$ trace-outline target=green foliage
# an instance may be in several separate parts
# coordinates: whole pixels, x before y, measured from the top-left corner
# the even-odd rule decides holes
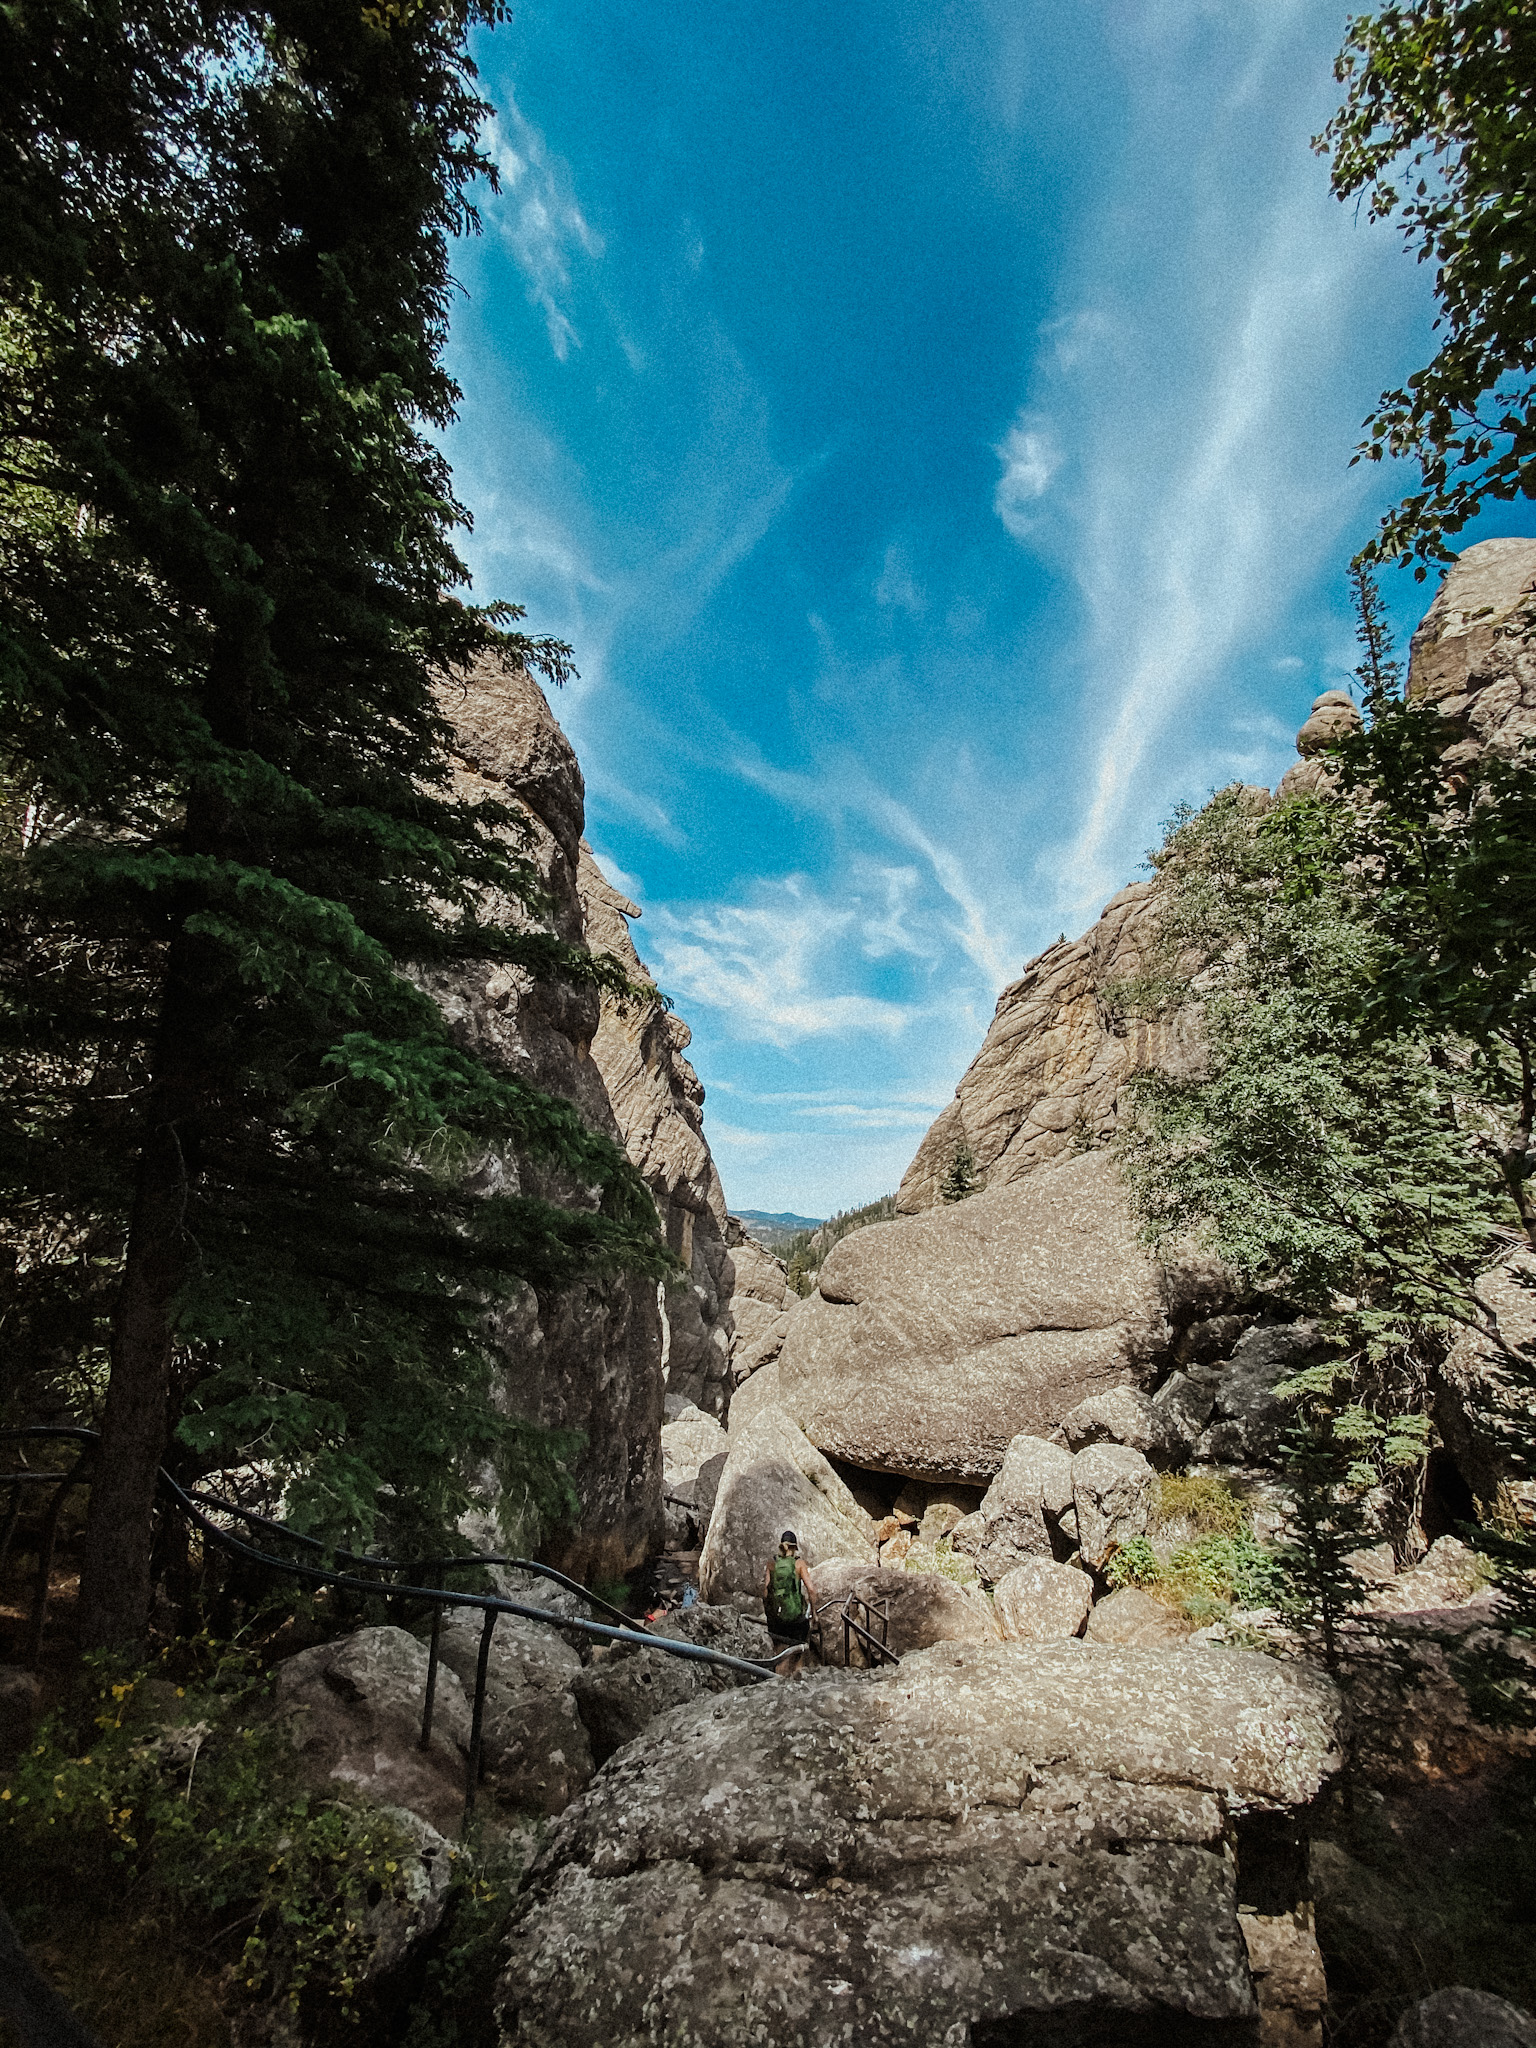
[[[1216,795],[1203,812],[1180,815],[1155,861],[1164,879],[1169,940],[1195,949],[1204,966],[1187,978],[1177,1000],[1199,1003],[1206,1043],[1205,1072],[1193,1080],[1149,1074],[1134,1084],[1134,1110],[1119,1139],[1126,1174],[1154,1241],[1193,1232],[1255,1288],[1276,1292],[1343,1325],[1349,1339],[1375,1355],[1400,1347],[1426,1325],[1445,1330],[1475,1311],[1470,1290],[1509,1215],[1504,1191],[1482,1144],[1487,1107],[1468,1096],[1466,1066],[1405,1020],[1393,1031],[1363,1030],[1359,1013],[1387,965],[1387,942],[1362,913],[1367,896],[1344,854],[1351,830],[1337,803],[1302,798],[1267,814],[1251,792],[1235,787]]]
[[[313,1797],[295,1786],[293,1751],[283,1729],[261,1715],[263,1686],[248,1659],[202,1640],[201,1676],[180,1687],[145,1671],[96,1660],[77,1716],[51,1716],[0,1787],[0,1826],[8,1903],[23,1936],[47,1932],[62,1913],[75,1925],[88,1914],[175,1924],[176,1948],[230,1965],[236,1999],[270,2000],[348,2016],[378,1930],[370,1918],[388,1898],[405,1908],[413,1881],[413,1849],[398,1824],[377,1809]]]
[[[1149,1588],[1156,1584],[1161,1570],[1161,1562],[1147,1537],[1139,1536],[1126,1539],[1115,1552],[1106,1568],[1106,1575],[1112,1587],[1118,1589],[1128,1586]]]
[[[1142,1536],[1124,1542],[1111,1559],[1106,1574],[1112,1587],[1135,1586],[1149,1591],[1203,1625],[1222,1618],[1234,1603],[1246,1609],[1274,1604],[1281,1584],[1275,1555],[1255,1538],[1245,1512],[1241,1529],[1212,1530],[1160,1552],[1153,1540]]]
[[[1331,156],[1333,189],[1341,199],[1364,195],[1371,219],[1398,219],[1407,244],[1434,265],[1440,345],[1431,363],[1378,401],[1359,454],[1373,460],[1402,456],[1418,463],[1423,487],[1386,515],[1365,557],[1425,565],[1449,557],[1444,535],[1457,533],[1485,502],[1536,496],[1536,258],[1536,27],[1524,0],[1411,0],[1351,18],[1336,71],[1347,98],[1315,146]]]
[[[461,1872],[441,1933],[433,1942],[420,1993],[413,2002],[400,2035],[401,2048],[499,2048],[501,2036],[497,2018],[498,1985],[504,1969],[507,1926],[528,1857],[523,1842],[487,1851],[471,1869]]]
[[[954,1203],[965,1199],[982,1188],[983,1182],[976,1172],[974,1155],[968,1143],[962,1139],[957,1145],[939,1188],[940,1200],[946,1203]]]

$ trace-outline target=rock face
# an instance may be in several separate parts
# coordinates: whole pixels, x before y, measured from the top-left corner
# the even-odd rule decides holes
[[[660,1545],[664,1528],[658,1431],[669,1390],[718,1415],[728,1404],[737,1297],[744,1335],[759,1345],[786,1305],[785,1271],[727,1216],[725,1197],[702,1130],[703,1090],[686,1058],[689,1030],[655,995],[623,999],[570,983],[537,981],[511,966],[484,964],[425,979],[461,1038],[538,1087],[571,1100],[589,1125],[622,1143],[655,1195],[667,1239],[687,1267],[687,1279],[667,1289],[629,1278],[585,1283],[562,1296],[535,1298],[530,1289],[504,1305],[493,1323],[510,1410],[544,1426],[581,1431],[585,1443],[573,1476],[584,1507],[576,1528],[547,1537],[545,1556],[582,1579],[622,1577]],[[455,789],[466,797],[493,795],[520,810],[527,835],[524,847],[545,895],[544,926],[565,942],[612,954],[642,989],[650,980],[628,936],[637,909],[609,885],[583,841],[584,783],[573,752],[533,678],[483,663],[439,689],[440,706],[455,728]],[[510,1152],[483,1162],[477,1178],[487,1190],[512,1188],[573,1205],[589,1197]]]
[[[623,999],[604,993],[592,1049],[624,1146],[657,1200],[669,1244],[689,1269],[686,1281],[661,1291],[663,1373],[668,1393],[719,1417],[728,1406],[734,1376],[743,1376],[775,1354],[785,1311],[793,1300],[783,1263],[747,1237],[743,1225],[727,1213],[725,1195],[701,1126],[704,1090],[685,1055],[691,1036],[688,1026],[662,1003],[660,997]],[[654,986],[634,946],[629,927],[639,908],[612,888],[583,841],[576,874],[585,941],[594,951],[611,953],[638,987]]]
[[[699,1565],[699,1594],[706,1603],[758,1598],[765,1564],[776,1555],[782,1531],[794,1529],[808,1570],[836,1558],[872,1563],[876,1527],[829,1463],[782,1410],[768,1407],[732,1439]]]
[[[696,1407],[682,1404],[662,1428],[663,1488],[669,1544],[686,1550],[707,1526],[726,1461],[730,1439],[720,1423]]]
[[[573,1477],[584,1508],[577,1527],[549,1540],[548,1557],[575,1576],[619,1577],[659,1544],[662,1525],[659,1438],[662,1402],[662,1329],[655,1283],[627,1277],[578,1287],[561,1296],[538,1298],[527,1288],[493,1319],[509,1409],[536,1424],[581,1431],[585,1441]],[[586,940],[577,882],[584,803],[581,771],[539,688],[527,674],[507,674],[488,661],[440,690],[440,706],[455,725],[455,789],[468,798],[492,795],[516,805],[526,819],[525,853],[535,868],[547,899],[546,927],[571,944]],[[530,1083],[572,1101],[592,1129],[622,1138],[603,1077],[591,1053],[602,1014],[596,990],[559,981],[539,981],[506,964],[480,963],[427,979],[453,1028],[465,1041]],[[485,1162],[477,1179],[489,1191],[516,1190],[573,1205],[587,1199],[578,1188],[507,1153]]]
[[[1335,1765],[1340,1703],[1328,1682],[1257,1656],[1094,1650],[1077,1643],[946,1645],[910,1656],[897,1673],[823,1672],[791,1686],[754,1687],[668,1714],[611,1763],[555,1828],[533,1874],[527,1908],[512,1928],[502,1989],[505,2039],[524,2048],[592,2048],[665,2041],[720,2048],[758,2040],[783,2048],[899,2043],[1252,2041],[1258,2013],[1237,1906],[1246,1819],[1306,1807]]]
[[[1047,1174],[911,1218],[868,1227],[841,1241],[820,1269],[817,1291],[793,1318],[776,1368],[778,1400],[820,1449],[864,1468],[984,1486],[998,1473],[1007,1444],[1020,1433],[1044,1435],[1082,1398],[1145,1374],[1170,1341],[1164,1282],[1141,1249],[1115,1166],[1107,1155],[1090,1153],[1062,1162]]]
[[[1494,539],[1467,548],[1454,562],[1411,643],[1409,694],[1436,704],[1460,735],[1445,760],[1451,768],[1483,751],[1508,751],[1536,731],[1536,539]]]
[[[375,1804],[404,1808],[446,1835],[455,1833],[462,1818],[471,1711],[459,1681],[450,1668],[438,1673],[431,1747],[425,1753],[418,1748],[428,1662],[428,1649],[401,1628],[379,1626],[303,1651],[278,1665],[276,1692],[278,1708],[287,1720],[306,1780],[316,1789],[332,1794],[345,1788]]]
[[[1528,1429],[1532,1397],[1511,1365],[1536,1358],[1536,1256],[1519,1252],[1480,1278],[1476,1295],[1492,1318],[1498,1334],[1462,1331],[1440,1370],[1434,1411],[1436,1426],[1478,1499],[1492,1503],[1503,1485],[1529,1508],[1536,1504],[1536,1487],[1525,1474],[1523,1458],[1512,1457],[1507,1431],[1512,1415],[1524,1411]]]
[[[592,1775],[593,1756],[571,1689],[582,1668],[578,1655],[552,1629],[502,1614],[493,1633],[482,1729],[481,1770],[485,1786],[501,1804],[520,1811],[548,1814],[559,1813],[582,1790]],[[441,1665],[458,1678],[466,1702],[473,1699],[483,1619],[477,1610],[459,1609],[444,1613],[439,1638]]]
[[[982,1048],[958,1085],[955,1099],[929,1129],[898,1191],[898,1211],[911,1214],[939,1203],[939,1189],[962,1147],[990,1190],[1013,1183],[1086,1143],[1102,1144],[1114,1131],[1119,1090],[1130,1074],[1151,1067],[1184,1074],[1199,1057],[1200,1042],[1191,1019],[1145,1022],[1129,1016],[1115,991],[1148,969],[1158,916],[1155,883],[1135,883],[1120,891],[1083,939],[1059,942],[1029,962],[1020,978],[1003,991]]]

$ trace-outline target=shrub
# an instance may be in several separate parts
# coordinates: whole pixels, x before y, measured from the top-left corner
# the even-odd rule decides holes
[[[0,1787],[0,1862],[28,1879],[6,1889],[23,1938],[71,1925],[76,1949],[95,1949],[99,1926],[132,1949],[136,1934],[160,1944],[167,1968],[224,1969],[235,1996],[318,2005],[348,2019],[377,1934],[368,1917],[388,1894],[405,1903],[414,1872],[412,1847],[396,1822],[377,1809],[303,1792],[285,1731],[264,1715],[265,1682],[246,1661],[203,1643],[204,1680],[183,1684],[96,1658],[76,1712],[51,1716]],[[89,2016],[114,2041],[135,2030],[111,2002],[116,1986],[69,1985],[97,2007]]]

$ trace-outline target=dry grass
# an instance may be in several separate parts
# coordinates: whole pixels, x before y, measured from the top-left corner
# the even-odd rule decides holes
[[[1194,1476],[1161,1474],[1148,1534],[1157,1550],[1190,1544],[1205,1536],[1244,1536],[1251,1530],[1251,1515],[1248,1506],[1220,1480],[1208,1475]]]

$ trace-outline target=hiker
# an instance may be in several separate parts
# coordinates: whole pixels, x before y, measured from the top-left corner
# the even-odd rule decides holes
[[[776,1648],[788,1644],[807,1645],[810,1615],[814,1606],[814,1592],[810,1576],[798,1550],[798,1538],[793,1530],[785,1530],[781,1537],[777,1556],[768,1563],[763,1574],[763,1597],[768,1630]],[[778,1667],[783,1675],[794,1675],[805,1664],[804,1650],[799,1658],[787,1660]]]

